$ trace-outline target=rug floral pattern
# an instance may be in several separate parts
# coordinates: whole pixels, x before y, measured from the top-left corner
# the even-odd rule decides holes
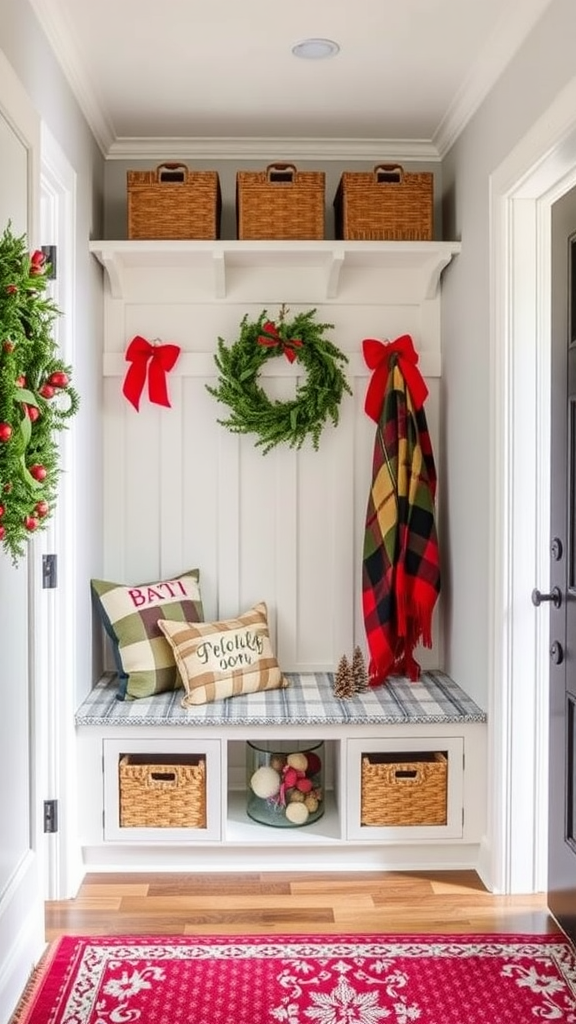
[[[503,1024],[554,1021],[576,1024],[576,952],[563,936],[362,937],[302,936],[232,938],[204,937],[153,939],[63,938],[54,950],[46,975],[39,983],[21,1024],[238,1024]]]

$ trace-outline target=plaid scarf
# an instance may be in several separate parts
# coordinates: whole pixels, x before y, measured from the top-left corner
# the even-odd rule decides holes
[[[367,508],[363,560],[363,612],[370,656],[369,673],[371,686],[381,683],[390,675],[403,675],[416,682],[420,675],[420,667],[412,655],[416,644],[432,647],[431,632],[432,614],[440,588],[439,554],[434,515],[436,474],[430,438],[423,406],[428,391],[416,365],[418,361],[410,336],[406,335],[389,344],[367,338],[363,343],[365,361],[374,372],[366,395],[365,410],[377,423],[373,460],[372,483]]]

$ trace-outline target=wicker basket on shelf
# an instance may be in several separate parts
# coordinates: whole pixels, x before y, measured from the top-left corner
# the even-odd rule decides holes
[[[127,192],[128,238],[132,240],[157,239],[175,239],[214,240],[220,237],[221,195],[218,173],[214,171],[190,171],[185,163],[163,163],[153,170],[127,172]]]
[[[247,171],[237,172],[236,191],[237,234],[239,240],[259,240],[268,239],[291,240],[320,240],[324,239],[325,217],[325,173],[313,171],[298,171],[295,165],[288,163],[270,164],[264,171],[252,172]]]
[[[361,770],[361,826],[402,826],[445,825],[447,821],[447,778],[448,762],[444,753],[436,752],[413,753],[402,755],[395,753],[363,754]]]
[[[422,240],[429,241],[433,239],[433,173],[407,173],[401,166],[394,164],[379,164],[370,172],[343,172],[334,201],[336,232],[336,238],[348,240]]]
[[[130,828],[140,827],[201,829],[206,827],[206,767],[204,758],[190,755],[166,755],[130,754],[120,757],[119,766],[120,826]]]

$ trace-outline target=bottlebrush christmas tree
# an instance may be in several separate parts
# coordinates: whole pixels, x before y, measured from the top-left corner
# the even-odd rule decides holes
[[[59,468],[58,432],[68,426],[67,422],[77,411],[80,399],[71,384],[72,371],[59,357],[52,327],[61,312],[46,292],[48,286],[46,261],[42,251],[29,252],[25,236],[15,237],[9,224],[0,239],[0,543],[15,563],[23,556],[27,541],[34,532],[45,527],[54,510],[58,490]]]

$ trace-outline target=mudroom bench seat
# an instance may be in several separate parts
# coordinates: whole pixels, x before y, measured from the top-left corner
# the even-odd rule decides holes
[[[343,700],[334,696],[331,673],[287,673],[287,688],[245,695],[191,708],[181,707],[182,690],[128,702],[117,699],[118,681],[112,674],[103,677],[77,709],[75,720],[78,754],[80,827],[85,870],[304,870],[429,869],[479,866],[486,821],[486,714],[445,672],[428,671],[415,683],[399,677]],[[319,747],[322,753],[323,812],[318,819],[299,827],[276,827],[255,820],[246,813],[250,752],[292,748]],[[185,827],[161,810],[157,821],[127,826],[122,817],[120,767],[128,758],[154,766],[188,761],[202,767],[205,805],[201,826]],[[430,761],[444,764],[444,812],[428,820],[426,789]],[[365,817],[366,765],[382,775],[383,818]],[[401,799],[397,819],[386,814],[387,785],[394,785],[393,799]],[[421,820],[408,810],[418,790],[421,800]]]

